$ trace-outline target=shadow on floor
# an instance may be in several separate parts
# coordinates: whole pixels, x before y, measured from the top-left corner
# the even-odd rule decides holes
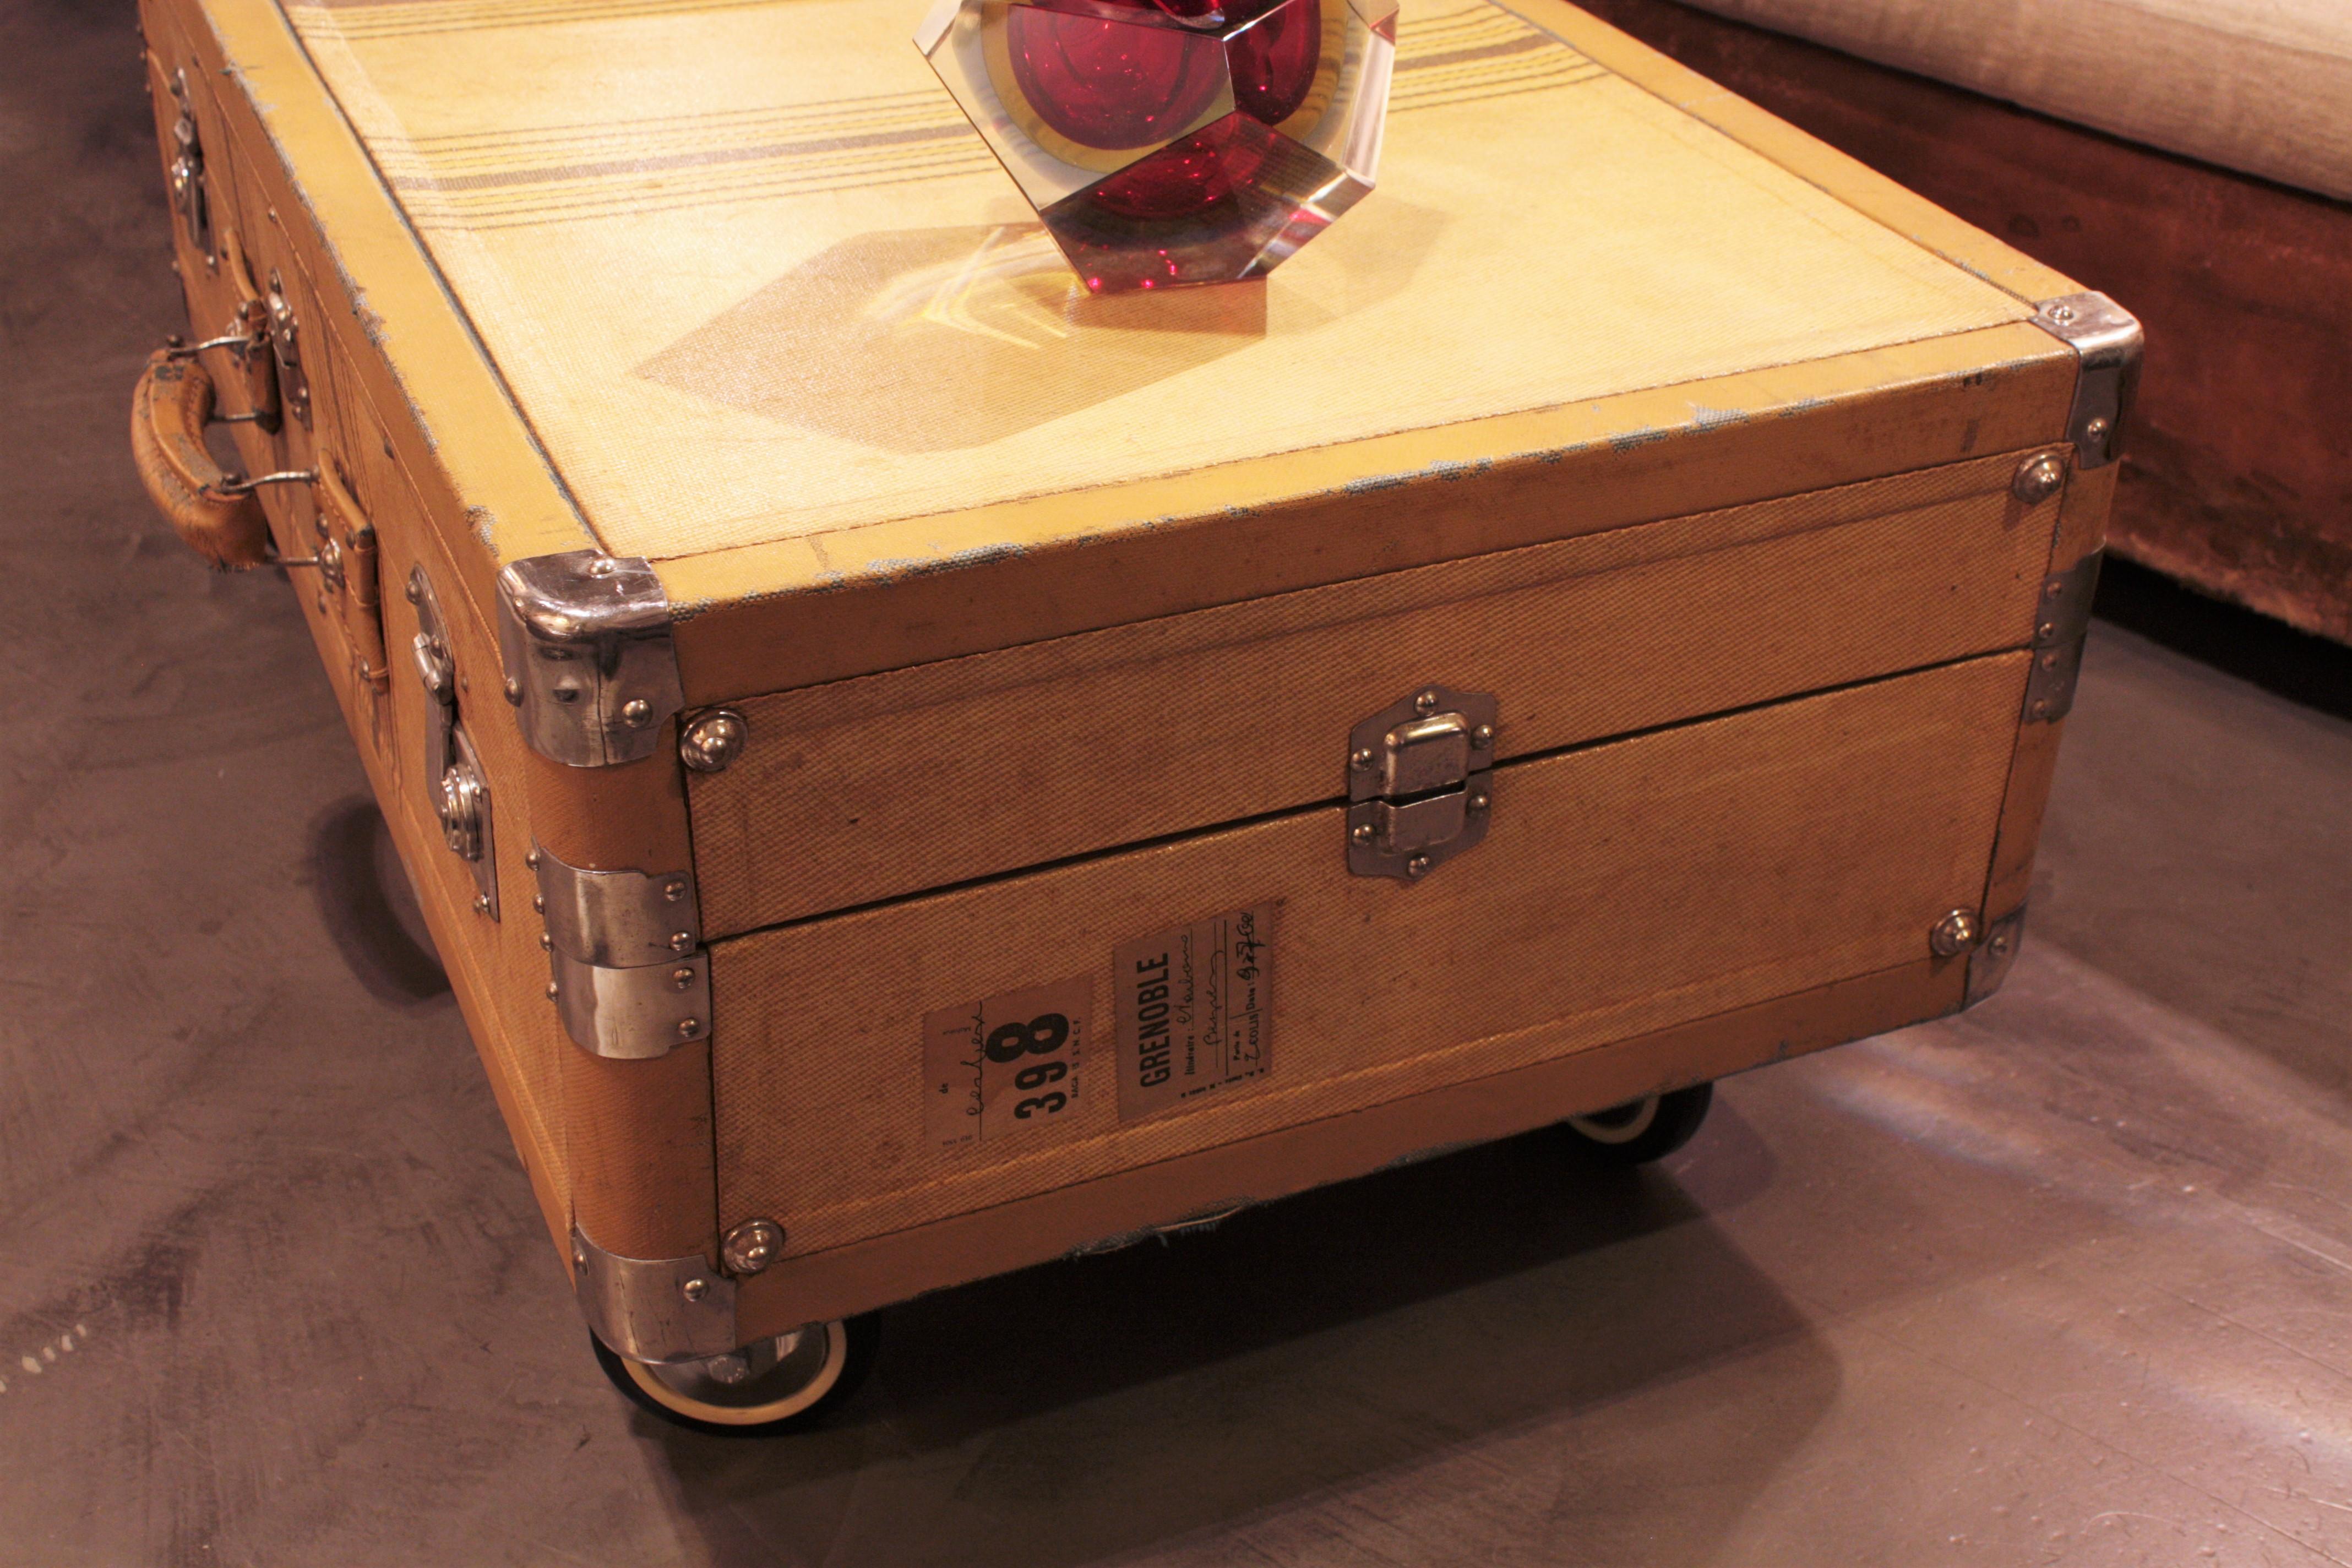
[[[380,1001],[404,1005],[448,994],[450,986],[381,812],[373,798],[357,795],[337,802],[321,814],[312,826],[310,858],[320,921],[353,975]]]
[[[1641,1395],[1702,1366],[1771,1348],[1777,1393],[1729,1423],[1704,1423],[1699,1457],[1675,1444],[1651,1460],[1664,1473],[1693,1463],[1736,1482],[1706,1490],[1675,1527],[1692,1551],[1718,1539],[1836,1398],[1839,1369],[1796,1307],[1745,1259],[1669,1175],[1607,1170],[1549,1131],[1326,1189],[1244,1214],[1213,1233],[1033,1268],[924,1299],[889,1311],[877,1381],[826,1432],[734,1442],[644,1423],[714,1562],[1058,1568],[1218,1528],[1381,1473],[1442,1465],[1465,1446],[1535,1431],[1532,1507],[1549,1514],[1563,1479],[1552,1424],[1578,1411]],[[1709,1211],[1769,1184],[1771,1155],[1746,1125],[1720,1110],[1711,1137]],[[1612,1474],[1642,1458],[1612,1453]]]

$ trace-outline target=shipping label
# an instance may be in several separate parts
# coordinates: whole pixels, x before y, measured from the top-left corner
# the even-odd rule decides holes
[[[1114,956],[1114,1003],[1117,1025],[1118,1109],[1121,1121],[1153,1116],[1265,1076],[1270,1070],[1271,970],[1276,903],[1266,903],[1179,926],[1118,947]]]

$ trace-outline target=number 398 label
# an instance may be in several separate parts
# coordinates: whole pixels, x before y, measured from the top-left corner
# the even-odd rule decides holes
[[[1079,1109],[1080,1070],[1093,996],[1092,978],[1081,976],[930,1013],[925,1017],[926,1130],[934,1145],[952,1147],[1075,1121]]]

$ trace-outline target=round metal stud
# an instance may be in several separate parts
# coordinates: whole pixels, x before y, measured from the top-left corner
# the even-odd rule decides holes
[[[721,1245],[721,1261],[730,1272],[740,1275],[757,1274],[779,1259],[786,1241],[784,1229],[771,1219],[756,1218],[742,1222],[727,1232]]]
[[[621,709],[621,717],[625,724],[634,729],[642,729],[651,722],[654,710],[648,701],[640,698],[627,700]]]
[[[506,700],[511,705],[520,707],[524,697],[523,688],[520,680],[510,678],[505,680],[502,690]]]
[[[748,739],[748,722],[739,711],[724,708],[711,710],[696,718],[682,730],[679,742],[681,759],[689,770],[709,773],[722,771],[737,758]]]
[[[1974,946],[1979,939],[1979,923],[1975,912],[1963,909],[1955,909],[1944,916],[1930,931],[1931,951],[1938,957],[1951,958]]]
[[[699,1037],[704,1029],[700,1019],[688,1018],[680,1021],[677,1027],[678,1037],[684,1041],[690,1041]]]
[[[543,951],[551,952],[552,946],[551,934],[542,931],[539,938],[539,943]]]
[[[608,556],[599,556],[587,563],[584,569],[587,574],[595,577],[606,577],[614,574],[618,569],[618,562]]]
[[[2084,434],[2094,443],[2103,440],[2111,429],[2110,422],[2103,417],[2092,419],[2084,428]]]
[[[1427,856],[1415,856],[1409,860],[1406,867],[1408,876],[1416,879],[1425,875],[1431,868],[1431,861]]]
[[[662,890],[666,900],[672,903],[680,902],[689,891],[689,884],[685,877],[673,877],[665,883]]]
[[[487,893],[477,894],[472,905],[476,912],[481,914],[488,914],[490,908],[490,900]]]
[[[1421,692],[1414,699],[1414,707],[1416,711],[1424,715],[1433,711],[1438,705],[1440,700],[1437,692],[1433,689]]]
[[[2021,466],[2013,479],[2012,492],[2021,501],[2030,506],[2036,506],[2057,495],[2064,486],[2066,475],[2065,467],[2056,457],[2045,454],[2032,459]]]
[[[535,847],[525,854],[524,861],[526,868],[535,870],[540,867],[541,858],[540,851]]]
[[[681,931],[671,934],[668,940],[668,945],[673,952],[682,955],[689,952],[695,944],[692,932]]]
[[[1368,844],[1373,841],[1375,831],[1370,824],[1361,824],[1352,829],[1350,834],[1351,841],[1360,844]]]
[[[1475,748],[1483,750],[1492,745],[1495,738],[1495,731],[1492,725],[1481,724],[1473,731],[1471,739]]]
[[[1367,748],[1356,750],[1350,756],[1350,766],[1357,771],[1367,771],[1371,767],[1375,759],[1373,752]]]
[[[1488,809],[1490,803],[1489,798],[1486,794],[1481,793],[1471,795],[1466,803],[1468,811],[1472,813],[1482,813]]]
[[[690,988],[694,982],[697,973],[692,967],[683,966],[673,971],[670,977],[674,989],[683,992]]]
[[[551,1001],[556,1001],[560,995],[560,988],[557,983],[551,980],[546,984],[545,995]]]
[[[708,1294],[709,1287],[709,1281],[698,1277],[685,1281],[681,1287],[682,1295],[690,1302],[698,1302]]]

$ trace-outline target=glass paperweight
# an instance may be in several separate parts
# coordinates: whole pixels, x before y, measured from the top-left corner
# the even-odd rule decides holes
[[[1033,206],[1089,291],[1103,292],[1232,281],[1264,276],[1339,216],[1374,185],[1394,49],[1395,0],[940,0],[914,40]]]

